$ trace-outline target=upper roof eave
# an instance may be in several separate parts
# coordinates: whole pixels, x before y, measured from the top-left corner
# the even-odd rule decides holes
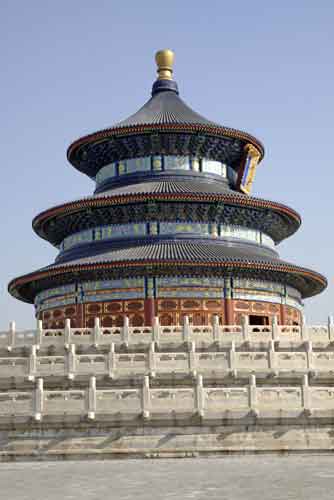
[[[77,168],[79,165],[76,156],[81,147],[89,144],[102,142],[113,138],[143,134],[158,133],[177,132],[181,133],[186,132],[190,134],[200,134],[222,137],[234,138],[245,142],[245,144],[251,143],[260,153],[259,163],[263,159],[265,152],[263,144],[251,134],[237,129],[222,126],[212,123],[204,124],[188,123],[184,123],[143,124],[137,125],[123,126],[107,128],[100,131],[89,134],[78,139],[69,146],[67,152],[67,157],[70,163]]]

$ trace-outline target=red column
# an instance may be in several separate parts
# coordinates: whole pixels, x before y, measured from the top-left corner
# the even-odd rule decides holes
[[[225,322],[227,325],[231,325],[234,323],[233,318],[233,304],[231,299],[226,299],[225,297],[224,301],[225,311]]]
[[[145,326],[152,326],[155,315],[155,299],[151,298],[146,298],[144,302],[144,310],[145,322]]]
[[[285,325],[286,324],[286,320],[285,307],[282,303],[280,306],[280,319],[281,325]]]

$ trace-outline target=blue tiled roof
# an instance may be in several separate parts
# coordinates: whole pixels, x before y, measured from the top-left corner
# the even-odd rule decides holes
[[[220,127],[220,125],[207,119],[198,113],[194,111],[180,98],[176,92],[172,91],[164,91],[156,93],[135,113],[129,117],[119,122],[114,125],[115,128],[125,127],[138,125],[157,124],[165,124],[169,123],[178,124],[190,124],[209,125],[217,127]]]
[[[197,240],[193,241],[177,240],[172,241],[161,241],[154,243],[142,244],[144,243],[129,245],[121,248],[110,245],[110,250],[102,253],[70,261],[60,265],[78,265],[92,263],[129,261],[164,260],[168,260],[173,261],[178,260],[194,262],[222,262],[222,261],[265,262],[271,263],[280,261],[273,257],[271,258],[265,255],[263,248],[255,245],[248,245],[242,244],[238,246],[219,243],[213,240],[206,242]],[[47,268],[53,268],[58,265],[52,265]]]

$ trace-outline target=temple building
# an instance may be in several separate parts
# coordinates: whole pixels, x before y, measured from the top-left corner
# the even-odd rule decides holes
[[[173,79],[173,53],[168,49],[157,53],[158,76],[152,87],[152,96],[136,113],[109,128],[78,139],[68,148],[67,157],[72,166],[95,181],[95,190],[92,196],[49,208],[35,217],[33,224],[34,231],[58,249],[58,254],[53,264],[10,281],[9,292],[16,298],[35,305],[36,317],[42,320],[44,328],[63,328],[67,317],[74,328],[88,328],[94,326],[94,318],[98,317],[103,327],[121,326],[126,315],[131,326],[152,325],[156,316],[162,325],[181,325],[185,314],[193,325],[210,325],[214,316],[218,316],[221,325],[238,325],[246,315],[250,325],[270,325],[274,316],[280,325],[301,325],[303,315],[303,299],[320,293],[326,286],[326,279],[318,273],[281,260],[276,246],[297,231],[301,222],[300,216],[292,209],[282,204],[253,197],[250,194],[256,171],[265,154],[262,144],[250,134],[220,125],[205,118],[190,108],[180,97],[177,83]]]
[[[334,319],[329,316],[327,325],[306,325],[303,314],[303,300],[324,290],[327,280],[315,272],[280,260],[276,246],[300,227],[300,215],[282,204],[252,197],[250,193],[256,170],[265,153],[262,144],[249,134],[213,123],[189,108],[180,98],[177,85],[172,78],[173,52],[166,50],[157,53],[158,76],[149,100],[138,112],[112,127],[77,140],[68,148],[68,159],[74,167],[91,178],[97,184],[92,196],[51,208],[36,216],[32,224],[37,234],[59,249],[55,263],[13,280],[9,285],[10,294],[36,306],[36,329],[17,331],[12,321],[7,331],[0,331],[0,462],[18,460],[184,457],[256,452],[334,452]]]

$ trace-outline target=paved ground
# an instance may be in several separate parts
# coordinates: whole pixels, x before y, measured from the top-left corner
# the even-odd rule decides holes
[[[0,498],[11,500],[68,500],[73,499],[86,500],[129,500],[170,500],[174,499],[211,500],[290,500],[306,500],[310,499],[329,500],[334,498],[334,456],[295,456],[279,457],[278,456],[256,456],[197,459],[161,460],[131,460],[96,462],[64,462],[0,464]]]

